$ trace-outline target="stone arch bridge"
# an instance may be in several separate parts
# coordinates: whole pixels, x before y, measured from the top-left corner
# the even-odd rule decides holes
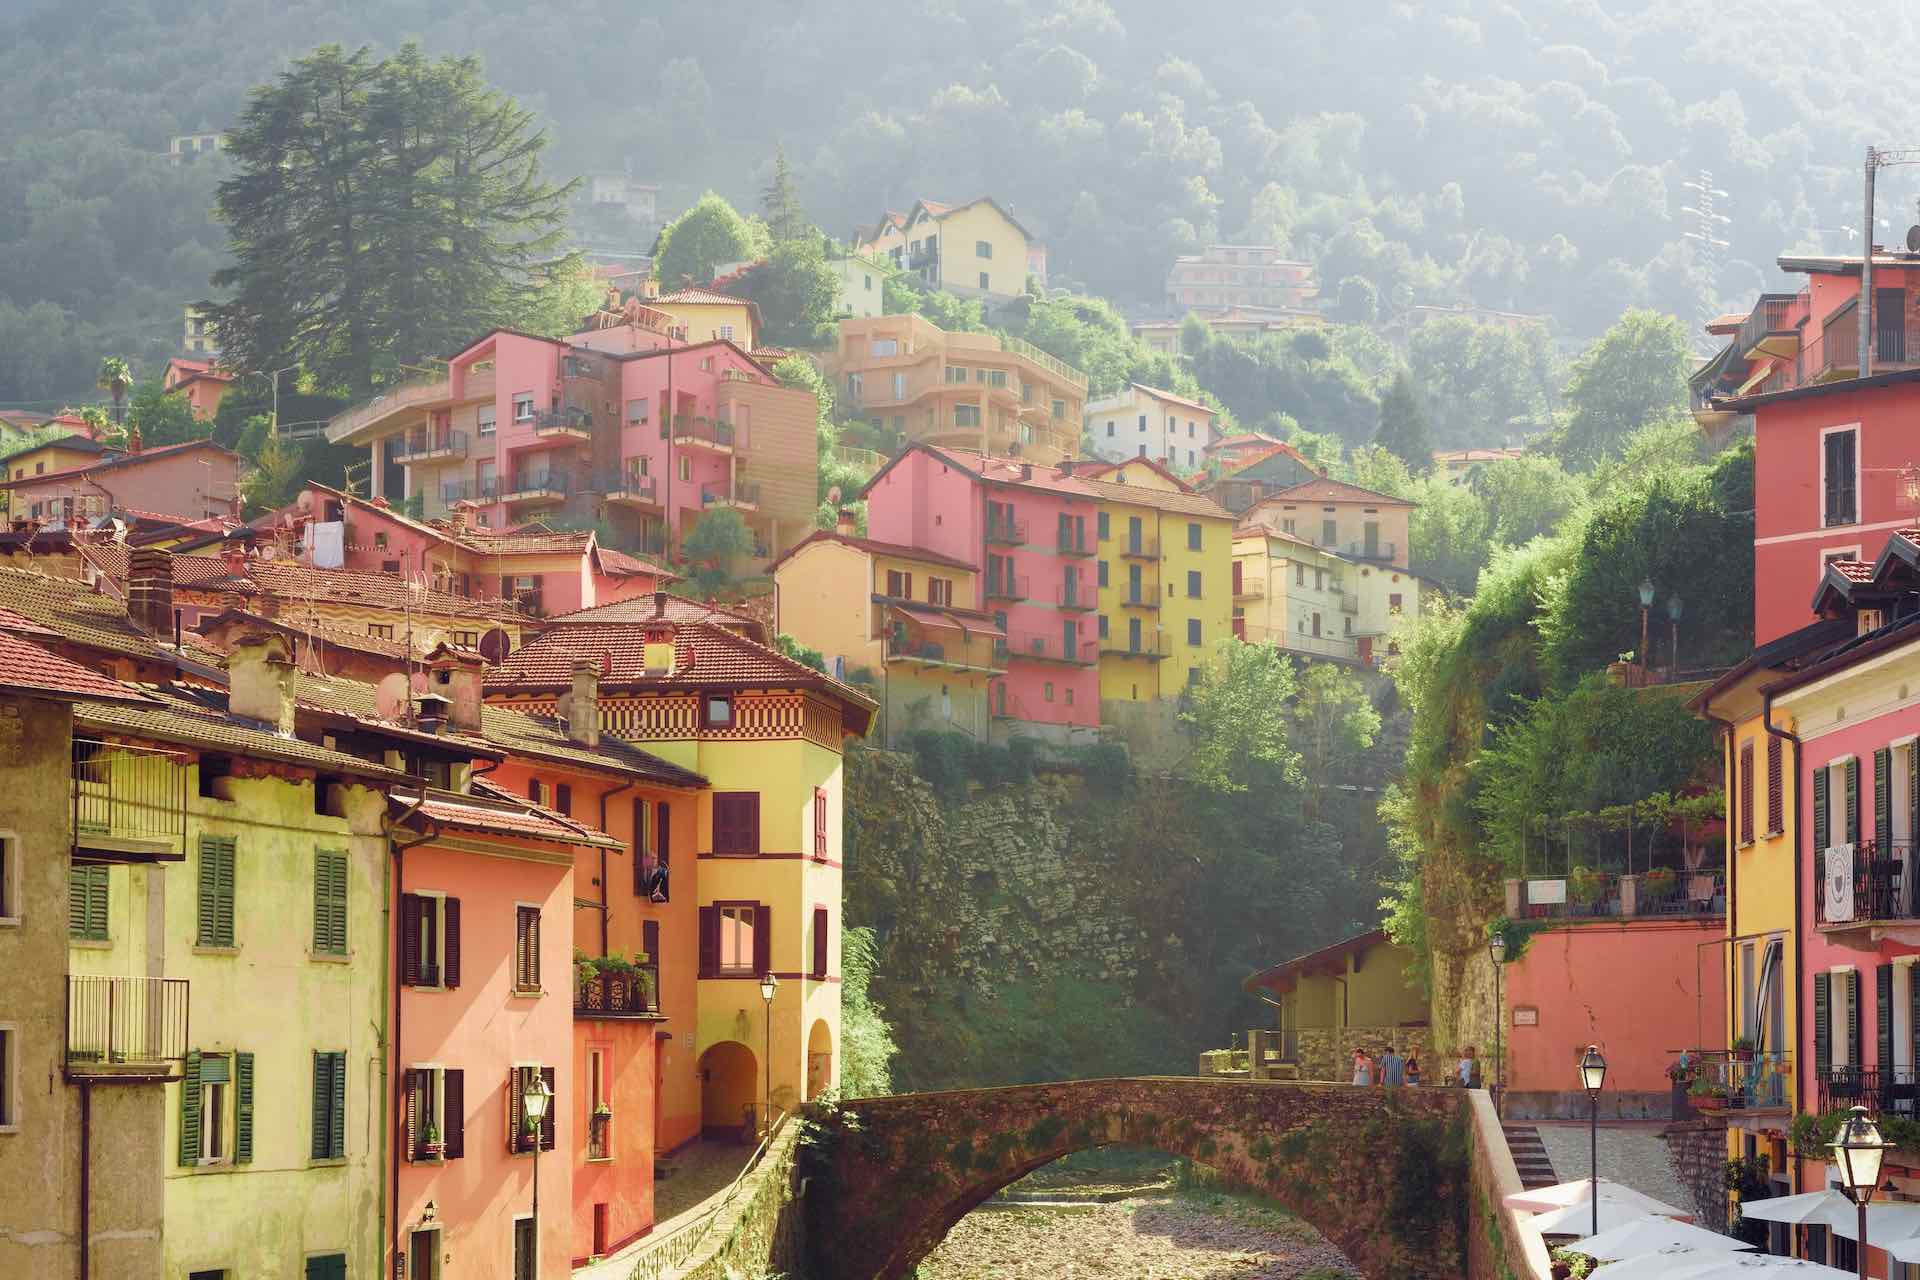
[[[960,1218],[1005,1186],[1066,1154],[1114,1143],[1152,1148],[1207,1164],[1231,1184],[1260,1193],[1287,1207],[1326,1236],[1368,1277],[1456,1279],[1482,1271],[1478,1257],[1469,1262],[1472,1101],[1478,1094],[1446,1088],[1395,1089],[1188,1077],[1144,1077],[919,1094],[848,1101],[827,1113],[807,1170],[807,1234],[817,1273],[843,1280],[895,1280],[908,1276]]]

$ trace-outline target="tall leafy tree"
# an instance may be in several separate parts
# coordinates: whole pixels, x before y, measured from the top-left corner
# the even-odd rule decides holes
[[[1398,375],[1380,402],[1379,421],[1373,442],[1401,460],[1413,474],[1422,474],[1432,468],[1431,437],[1426,419],[1408,374]]]
[[[782,146],[776,146],[773,175],[763,193],[763,211],[768,230],[776,246],[810,235],[812,227],[800,203],[794,187],[793,175]]]
[[[689,284],[704,285],[713,279],[717,264],[753,259],[764,249],[763,236],[756,233],[756,228],[723,197],[709,190],[690,208],[662,231],[656,254],[656,274],[664,289],[673,290]]]
[[[1590,463],[1612,451],[1631,433],[1686,405],[1690,353],[1686,334],[1677,318],[1645,310],[1630,310],[1577,359],[1565,395],[1572,412],[1565,431],[1563,450],[1570,462]]]
[[[112,417],[115,424],[120,424],[124,418],[124,407],[127,394],[133,383],[133,374],[128,362],[122,357],[115,355],[102,358],[96,384],[100,390],[108,391],[113,403]]]
[[[416,362],[446,353],[487,326],[514,319],[522,292],[556,253],[569,187],[545,182],[539,168],[547,135],[533,127],[532,114],[486,84],[474,58],[429,59],[412,44],[385,60],[330,44],[292,63],[273,83],[256,88],[227,147],[236,172],[220,184],[216,206],[229,231],[233,263],[212,276],[227,302],[204,304],[231,365],[255,370],[297,360],[325,386],[365,395]]]
[[[1297,782],[1300,757],[1289,741],[1288,719],[1277,711],[1291,700],[1298,686],[1292,661],[1273,645],[1246,643],[1230,636],[1219,643],[1205,679],[1192,689],[1181,719],[1191,728],[1194,744],[1186,769],[1189,780],[1209,792],[1246,793],[1256,780]]]

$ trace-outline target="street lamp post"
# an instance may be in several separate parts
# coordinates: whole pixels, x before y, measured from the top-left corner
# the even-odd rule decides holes
[[[1599,1195],[1597,1181],[1597,1100],[1605,1078],[1607,1064],[1597,1045],[1589,1044],[1582,1057],[1579,1066],[1583,1084],[1590,1097],[1590,1178],[1592,1205],[1592,1235],[1599,1234],[1598,1215]]]
[[[771,1067],[772,1063],[771,1042],[771,1015],[778,984],[777,976],[769,971],[761,979],[760,988],[766,1010],[766,1086],[762,1117],[762,1133],[771,1131]]]
[[[523,1093],[523,1108],[532,1146],[533,1162],[533,1196],[532,1205],[534,1264],[534,1274],[539,1275],[538,1252],[540,1245],[539,1201],[539,1156],[543,1123],[552,1102],[553,1092],[540,1072],[535,1071]]]
[[[1651,666],[1648,650],[1648,624],[1649,612],[1655,596],[1655,585],[1649,580],[1644,580],[1639,584],[1638,591],[1641,606],[1642,622],[1641,644],[1639,652],[1640,662],[1644,669]]]
[[[1867,1280],[1867,1207],[1877,1189],[1887,1143],[1870,1118],[1866,1106],[1854,1106],[1831,1146],[1840,1174],[1842,1187],[1856,1204],[1858,1216],[1857,1264],[1859,1280]]]
[[[1678,668],[1677,627],[1682,615],[1682,601],[1676,593],[1669,599],[1668,612],[1672,628],[1670,650],[1670,661],[1673,672],[1677,676]]]
[[[1495,984],[1495,1074],[1492,1098],[1497,1117],[1499,1114],[1503,1079],[1502,1033],[1505,1017],[1501,993],[1502,968],[1506,957],[1507,944],[1503,933],[1496,931],[1489,935],[1488,946],[1493,965]]]

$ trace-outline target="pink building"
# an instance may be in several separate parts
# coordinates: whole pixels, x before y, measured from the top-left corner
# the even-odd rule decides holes
[[[1062,732],[1099,726],[1098,639],[1092,615],[1081,606],[1098,592],[1093,567],[1100,493],[1075,475],[1072,460],[1053,467],[916,443],[909,446],[876,474],[861,495],[868,501],[868,533],[873,539],[934,553],[974,566],[980,574],[982,604],[1006,635],[1006,674],[993,682],[989,698],[994,720],[1053,726]]]
[[[11,491],[9,509],[14,520],[29,519],[57,527],[81,523],[119,511],[132,510],[193,521],[239,514],[238,454],[205,440],[147,449],[140,449],[136,437],[129,451],[99,461],[3,482],[0,487]]]
[[[508,530],[473,525],[466,506],[431,521],[413,520],[379,499],[371,502],[313,482],[291,506],[269,518],[268,533],[284,535],[292,552],[305,563],[357,572],[414,575],[437,591],[478,599],[514,599],[535,616],[549,616],[646,596],[680,578],[655,562],[601,546],[592,530],[554,531],[542,525]]]
[[[333,418],[327,432],[330,442],[368,446],[374,454],[372,497],[413,504],[425,518],[446,514],[459,502],[473,503],[475,523],[498,530],[542,517],[603,518],[634,549],[671,552],[705,512],[736,510],[755,536],[758,558],[769,559],[808,533],[818,500],[817,408],[811,393],[782,387],[766,367],[725,338],[689,345],[663,314],[633,303],[627,312],[602,314],[605,324],[562,341],[496,329],[450,359],[448,377],[409,384]]]

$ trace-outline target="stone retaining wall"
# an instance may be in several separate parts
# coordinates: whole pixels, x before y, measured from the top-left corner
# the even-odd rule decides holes
[[[786,1273],[797,1274],[804,1259],[805,1236],[795,1164],[801,1124],[798,1117],[790,1117],[757,1166],[746,1178],[732,1202],[720,1211],[701,1244],[683,1266],[669,1273],[677,1280],[738,1280]]]

